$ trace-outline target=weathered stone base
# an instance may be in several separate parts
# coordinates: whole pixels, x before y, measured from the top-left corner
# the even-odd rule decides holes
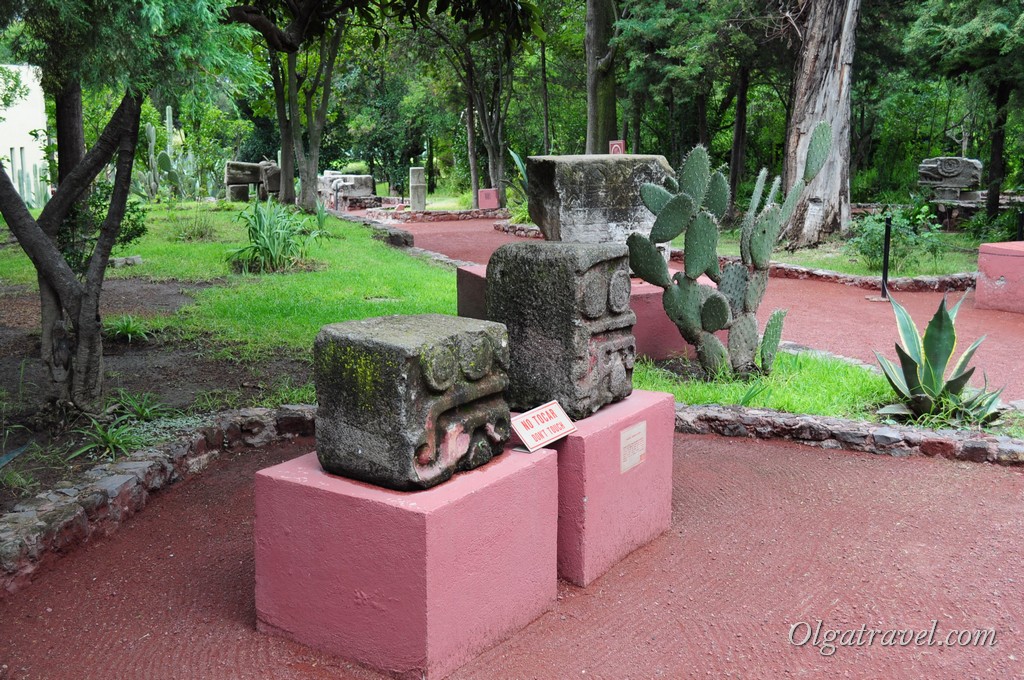
[[[513,224],[506,220],[500,220],[494,224],[494,230],[521,237],[543,239],[543,235],[539,227],[531,224]]]
[[[674,402],[670,394],[641,391],[635,391],[623,401],[605,407],[590,417],[576,422],[577,431],[552,446],[558,451],[559,486],[558,571],[560,577],[578,586],[587,586],[632,551],[646,544],[668,529],[671,523]]]
[[[543,449],[530,454],[507,451],[491,462],[426,491],[406,493],[375,487],[323,472],[313,453],[256,473],[255,526],[256,605],[258,628],[400,677],[440,679],[553,607],[557,597],[556,542],[558,514],[558,471],[555,451]]]

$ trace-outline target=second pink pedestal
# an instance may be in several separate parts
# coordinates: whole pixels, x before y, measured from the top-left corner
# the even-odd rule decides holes
[[[635,390],[626,400],[605,407],[592,416],[576,423],[577,431],[552,446],[558,451],[558,568],[559,576],[577,585],[586,586],[635,549],[646,544],[668,529],[671,522],[672,485],[672,451],[674,424],[674,398],[668,394]]]

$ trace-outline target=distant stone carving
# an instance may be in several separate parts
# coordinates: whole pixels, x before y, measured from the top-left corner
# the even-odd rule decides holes
[[[550,156],[528,157],[527,165],[529,213],[547,240],[585,243],[624,242],[635,231],[649,236],[655,217],[644,205],[640,196],[640,187],[647,182],[662,185],[674,173],[664,157],[656,155],[614,154],[615,155]]]
[[[414,490],[432,487],[450,478],[457,471],[475,468],[500,453],[510,433],[509,407],[502,393],[508,385],[509,345],[506,329],[497,323],[440,315],[382,317],[323,326],[314,344],[314,371],[317,394],[316,445],[319,461],[327,472],[398,490]]]
[[[637,318],[630,307],[630,284],[627,249],[624,244],[518,243],[502,245],[491,257],[487,270],[487,306],[489,319],[507,325],[511,346],[508,399],[513,409],[526,410],[556,398],[573,420],[587,417],[606,404],[623,399],[631,393],[636,346],[632,328]]]
[[[947,188],[965,189],[977,186],[981,183],[982,164],[980,160],[956,157],[939,157],[926,159],[919,165],[919,184]]]

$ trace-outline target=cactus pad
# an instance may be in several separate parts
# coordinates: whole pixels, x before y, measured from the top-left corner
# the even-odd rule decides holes
[[[794,185],[785,200],[780,210],[780,215],[778,227],[775,231],[777,237],[782,228],[791,218],[805,187],[804,180],[798,180]]]
[[[671,284],[667,266],[664,259],[652,242],[640,234],[635,233],[628,236],[627,243],[629,254],[630,266],[639,277],[648,282],[663,288],[668,288]]]
[[[695,210],[694,203],[688,195],[682,193],[674,196],[666,203],[658,214],[650,234],[650,240],[655,243],[660,243],[670,241],[686,230]]]
[[[730,191],[728,182],[721,172],[716,171],[711,177],[704,204],[707,209],[717,220],[721,220],[728,210],[730,199]]]
[[[696,346],[698,359],[707,376],[712,378],[720,375],[728,369],[728,355],[725,347],[717,337],[707,332],[702,332]]]
[[[675,177],[666,177],[664,183],[665,187],[669,192],[674,194],[679,192],[679,184]]]
[[[741,376],[747,376],[756,368],[754,359],[758,344],[758,331],[756,317],[751,312],[740,316],[734,320],[729,330],[728,343],[728,348],[731,364],[734,372]]]
[[[765,269],[769,266],[771,254],[775,244],[781,224],[781,212],[778,205],[770,205],[759,217],[753,228],[748,248],[751,262],[756,269]]]
[[[758,175],[745,218],[742,224],[742,231],[745,232],[753,226],[755,218],[760,210],[760,203],[768,173],[767,169],[763,168]]]
[[[701,293],[701,286],[679,276],[676,283],[666,288],[663,294],[663,305],[668,316],[679,329],[684,338],[691,344],[695,344],[699,337],[701,330],[701,320],[700,313],[703,297]]]
[[[831,148],[832,136],[832,130],[830,124],[826,122],[820,122],[813,131],[808,145],[803,178],[805,182],[809,182],[819,173],[825,162]]]
[[[764,296],[768,281],[768,273],[767,269],[755,271],[751,276],[744,301],[744,311],[751,313],[756,312]]]
[[[744,301],[749,281],[749,271],[743,264],[733,262],[726,266],[718,283],[718,290],[728,299],[733,316],[739,316],[744,310]]]
[[[725,296],[717,291],[708,296],[701,307],[700,315],[701,325],[704,331],[711,332],[715,332],[724,329],[729,325],[731,318],[729,303]]]
[[[684,245],[684,265],[687,278],[696,279],[708,270],[714,268],[717,272],[717,261],[718,227],[713,217],[706,212],[701,211],[687,230]]]
[[[641,186],[640,191],[641,198],[646,207],[657,216],[669,201],[673,198],[673,194],[664,188],[655,184],[647,183]]]
[[[689,195],[697,206],[703,205],[710,179],[710,159],[706,148],[702,146],[697,146],[686,155],[680,175],[679,183],[682,191]]]
[[[781,338],[783,321],[786,315],[787,311],[778,309],[773,312],[766,325],[760,348],[761,367],[763,372],[767,373],[771,371]]]

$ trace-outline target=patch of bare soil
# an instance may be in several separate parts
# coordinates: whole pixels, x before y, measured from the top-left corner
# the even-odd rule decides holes
[[[207,407],[215,409],[251,403],[286,378],[298,386],[309,381],[310,365],[289,358],[249,363],[214,358],[196,346],[154,338],[148,341],[104,342],[104,364],[109,394],[121,389],[133,394],[152,393],[160,403],[178,410]],[[72,430],[89,425],[88,421],[70,422],[41,411],[46,402],[47,374],[39,358],[39,295],[23,287],[0,287],[0,429],[0,457],[32,442],[50,451],[70,451],[78,438]],[[100,310],[104,318],[125,314],[146,317],[170,314],[193,301],[191,295],[199,286],[177,282],[153,282],[131,279],[105,281]],[[0,469],[0,513],[10,509],[25,492],[48,488],[73,472],[56,457],[32,456],[27,452]],[[15,477],[4,478],[12,472],[27,477],[28,486],[21,487]]]

